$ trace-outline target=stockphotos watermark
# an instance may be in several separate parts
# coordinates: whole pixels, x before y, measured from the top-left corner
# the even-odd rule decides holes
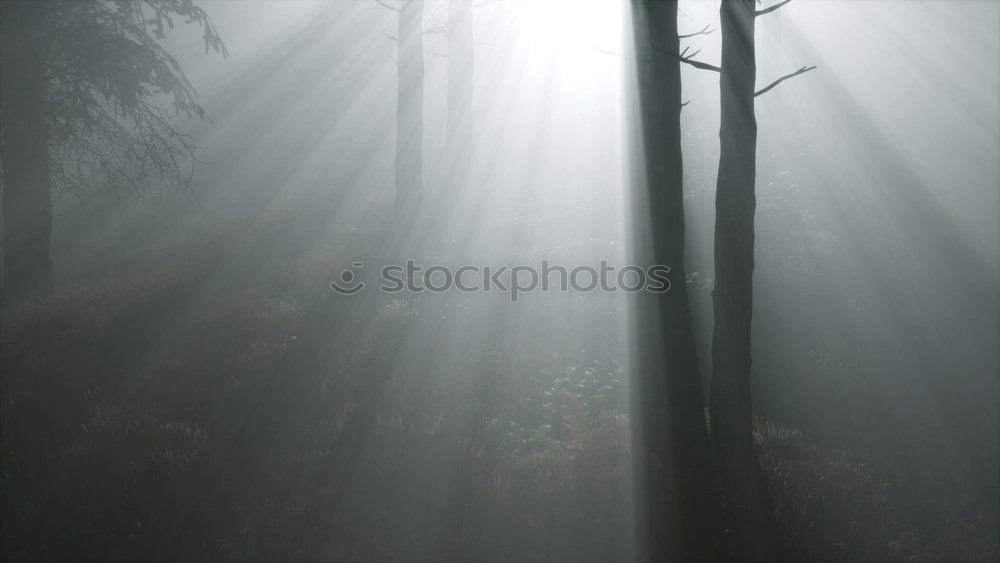
[[[654,265],[644,268],[633,264],[616,268],[603,259],[598,266],[582,265],[571,267],[551,264],[548,260],[543,260],[537,265],[463,265],[456,267],[441,265],[420,265],[409,259],[403,264],[390,264],[381,268],[379,291],[386,293],[421,292],[442,293],[455,290],[466,293],[499,292],[507,294],[515,304],[522,295],[535,292],[576,292],[585,293],[597,291],[635,293],[640,292],[667,293],[671,286],[668,276],[670,268],[664,265]],[[364,262],[354,262],[350,268],[342,271],[338,279],[328,284],[332,290],[343,295],[354,295],[363,291],[368,284],[361,280],[366,269]]]

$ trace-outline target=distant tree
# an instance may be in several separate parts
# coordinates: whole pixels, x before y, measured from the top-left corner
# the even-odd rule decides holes
[[[631,1],[632,27],[638,90],[638,112],[629,112],[641,120],[630,128],[642,134],[641,167],[633,172],[644,181],[636,189],[633,211],[635,218],[637,260],[670,266],[671,290],[664,294],[638,295],[635,308],[638,321],[638,364],[633,388],[636,442],[639,447],[660,462],[653,464],[640,464],[637,478],[646,552],[642,556],[651,560],[706,560],[721,554],[721,513],[708,434],[704,416],[704,403],[685,276],[685,223],[683,197],[683,165],[681,141],[681,61],[677,58],[681,36],[678,30],[678,5],[677,1],[637,0]]]
[[[399,216],[407,216],[411,221],[423,184],[423,153],[422,148],[423,126],[423,90],[424,68],[423,31],[423,0],[401,0],[398,10],[398,41],[397,62],[398,92],[397,103],[395,169],[396,191],[396,211]]]
[[[47,66],[51,42],[45,32],[46,2],[5,2],[0,5],[0,68],[2,72],[2,84],[0,113],[4,152],[3,231],[2,235],[4,271],[3,288],[5,305],[33,292],[46,292],[52,289],[52,267],[49,255],[51,228],[49,149],[49,125],[46,100],[48,87]]]
[[[683,52],[679,53],[681,60],[698,68],[719,72],[721,101],[720,156],[716,192],[714,322],[712,355],[713,369],[710,399],[711,438],[736,554],[741,560],[770,561],[781,559],[780,544],[767,485],[756,455],[752,437],[751,375],[751,330],[753,295],[755,190],[757,126],[754,109],[754,98],[767,92],[785,80],[816,68],[804,67],[780,78],[761,90],[755,90],[756,58],[754,42],[755,18],[774,11],[791,1],[785,0],[757,11],[754,0],[724,0],[720,6],[722,45],[721,64],[717,67],[693,60]]]
[[[448,232],[463,205],[462,198],[468,193],[463,189],[469,182],[475,150],[475,116],[473,108],[474,74],[474,16],[475,6],[472,0],[448,0],[448,19],[444,29],[447,41],[447,77],[446,152],[442,171],[444,175],[441,191],[431,217],[435,242],[447,242]]]
[[[447,142],[450,160],[456,165],[463,163],[474,150],[474,115],[472,107],[473,97],[474,57],[474,8],[472,0],[449,0],[449,12],[446,32],[448,45],[447,130]]]
[[[164,188],[183,189],[190,184],[197,148],[175,123],[176,115],[206,117],[178,62],[159,43],[176,18],[202,28],[205,50],[229,55],[206,13],[191,0],[7,0],[0,5],[2,24],[2,129],[4,141],[3,242],[4,302],[51,291],[53,271],[49,248],[52,229],[51,194],[133,191],[139,195]]]

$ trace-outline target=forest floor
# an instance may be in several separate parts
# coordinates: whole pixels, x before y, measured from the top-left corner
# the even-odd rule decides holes
[[[630,463],[627,414],[617,408],[627,378],[617,358],[550,353],[542,371],[504,343],[473,358],[449,358],[448,369],[487,374],[527,372],[507,383],[480,383],[490,377],[469,378],[484,387],[457,392],[452,379],[416,378],[390,389],[387,382],[401,378],[390,363],[402,344],[403,332],[431,333],[440,327],[420,313],[425,302],[383,296],[366,304],[381,312],[361,333],[351,331],[357,311],[330,296],[315,298],[347,255],[329,245],[303,245],[254,251],[253,265],[225,262],[245,249],[245,226],[203,233],[152,258],[132,255],[101,276],[65,283],[55,294],[4,316],[2,372],[2,555],[4,560],[297,559],[383,560],[488,559],[513,560],[608,560],[623,554],[630,536],[622,527]],[[906,468],[884,469],[876,454],[827,449],[795,430],[760,421],[755,436],[774,497],[776,514],[792,558],[803,561],[989,561],[998,559],[995,537],[974,514],[943,514],[919,510],[921,493],[907,486]],[[255,222],[256,240],[292,240],[277,222]],[[296,348],[320,348],[327,339],[323,361],[297,359]],[[420,373],[434,373],[440,360],[428,359]]]

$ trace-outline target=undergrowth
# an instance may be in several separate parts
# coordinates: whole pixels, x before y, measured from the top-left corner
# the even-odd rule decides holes
[[[414,409],[411,404],[449,405],[456,393],[446,384],[418,384],[411,374],[389,374],[413,387],[375,413],[348,490],[324,483],[317,491],[303,488],[336,459],[350,421],[361,409],[348,391],[382,365],[400,342],[364,342],[334,357],[311,389],[322,408],[301,417],[294,448],[274,465],[281,470],[249,484],[261,493],[232,499],[233,506],[192,509],[244,419],[295,346],[336,258],[327,246],[242,259],[277,264],[266,277],[246,280],[236,265],[227,284],[216,281],[233,254],[232,236],[220,241],[202,240],[191,256],[154,271],[148,261],[100,279],[81,280],[3,316],[2,431],[3,559],[144,560],[170,553],[186,537],[201,558],[243,560],[287,557],[361,559],[605,559],[621,550],[630,516],[624,510],[632,464],[624,369],[613,361],[564,361],[561,368],[522,377],[500,405],[457,404],[456,409]],[[995,561],[997,548],[978,515],[914,511],[904,467],[887,472],[871,454],[827,449],[791,428],[758,421],[754,436],[773,497],[777,520],[791,554],[801,561]],[[419,301],[386,299],[378,320],[389,340],[422,322]],[[497,356],[462,360],[468,370],[501,370]],[[552,538],[581,538],[572,546],[557,546]],[[476,514],[477,518],[448,522],[449,514]],[[323,510],[324,503],[338,503],[340,510]],[[349,320],[321,319],[329,327]],[[442,458],[454,472],[440,472]]]

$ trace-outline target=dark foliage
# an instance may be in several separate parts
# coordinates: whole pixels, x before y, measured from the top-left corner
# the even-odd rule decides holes
[[[192,0],[117,0],[109,2],[73,0],[48,3],[44,28],[51,41],[49,106],[53,136],[51,140],[53,182],[58,190],[78,192],[131,190],[140,195],[166,186],[181,190],[190,183],[198,148],[176,124],[176,116],[206,118],[205,110],[198,104],[196,93],[176,59],[159,43],[177,21],[198,26],[202,31],[206,53],[215,52],[228,56],[225,46],[204,10]]]

